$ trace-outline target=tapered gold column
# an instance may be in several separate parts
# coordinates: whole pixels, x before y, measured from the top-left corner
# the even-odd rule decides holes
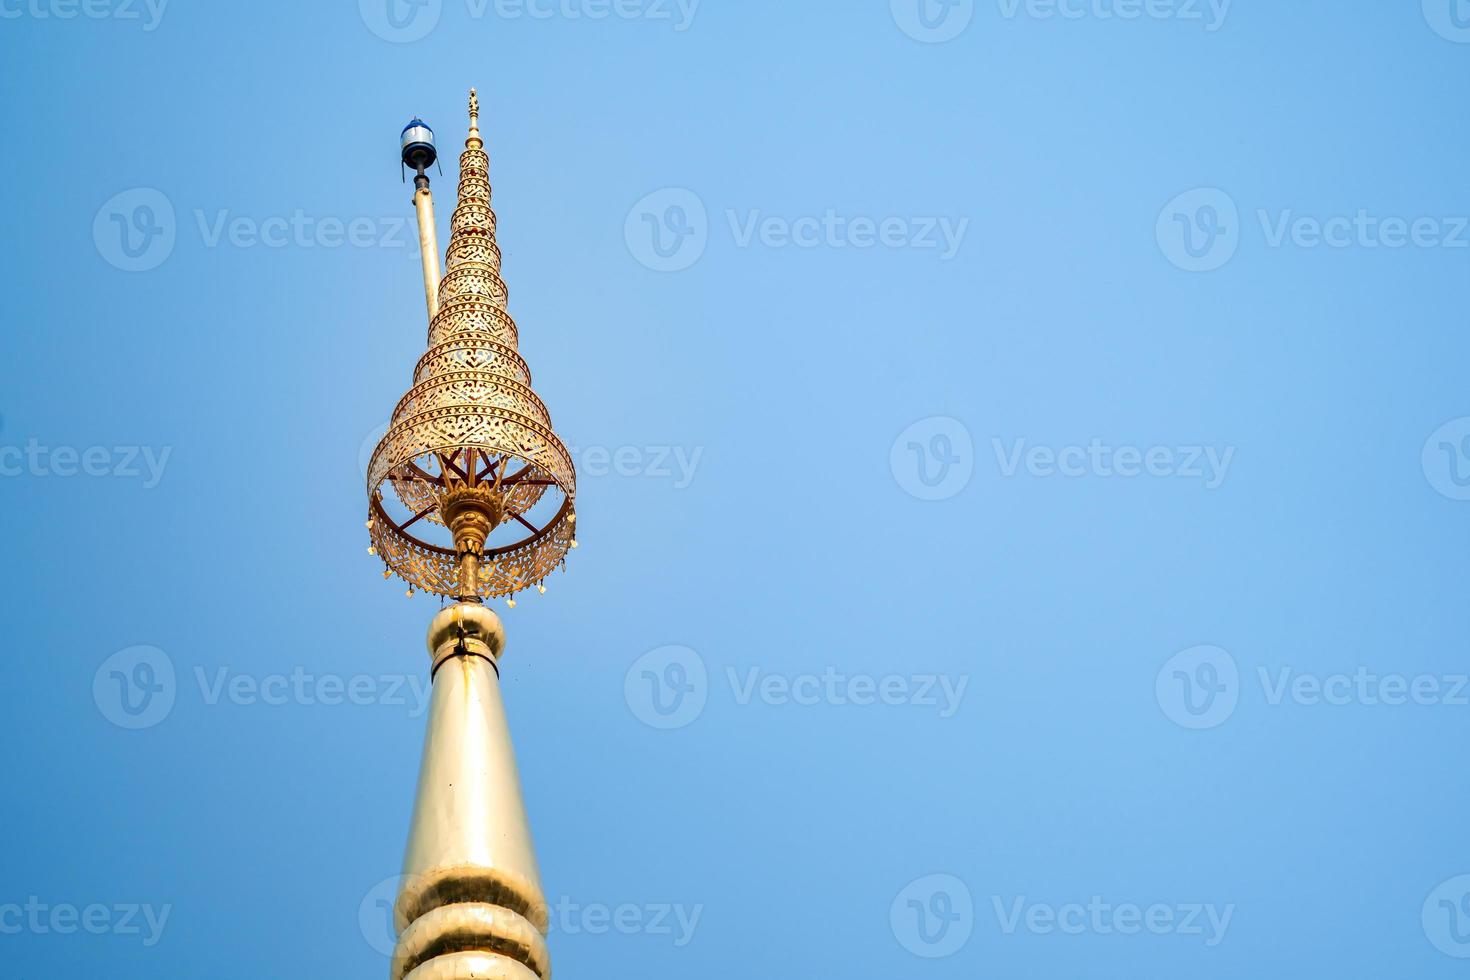
[[[503,630],[495,614],[477,603],[462,603],[444,609],[430,625],[429,645],[434,667],[433,687],[419,784],[404,865],[404,880],[395,908],[395,923],[400,932],[391,970],[391,980],[459,980],[470,977],[533,980],[551,976],[546,942],[547,914],[499,687],[497,661],[503,646]]]
[[[482,602],[501,596],[513,607],[516,595],[529,587],[545,594],[545,580],[576,546],[575,467],[531,381],[530,370],[518,350],[518,328],[508,312],[485,147],[478,127],[479,97],[469,90],[469,121],[442,280],[427,166],[438,160],[431,129],[416,116],[402,134],[402,162],[416,171],[415,196],[430,322],[426,349],[367,469],[369,553],[407,583],[410,597],[419,589],[454,602],[432,621],[428,638],[433,681],[420,776],[394,916],[398,937],[390,980],[546,980],[551,975],[546,940],[548,919],[499,686],[498,659],[505,643],[501,623]]]

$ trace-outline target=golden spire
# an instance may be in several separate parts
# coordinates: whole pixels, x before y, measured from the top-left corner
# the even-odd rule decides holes
[[[470,601],[509,595],[542,582],[575,543],[575,474],[570,456],[552,428],[549,413],[530,387],[530,371],[517,350],[517,327],[508,312],[485,152],[478,128],[478,97],[472,88],[469,101],[470,129],[460,161],[459,198],[453,215],[445,268],[429,330],[427,351],[416,365],[411,388],[396,407],[388,431],[373,454],[368,473],[369,524],[374,552],[413,588]]]
[[[481,600],[539,585],[575,545],[574,465],[531,386],[530,372],[517,350],[517,327],[507,311],[486,155],[478,127],[478,98],[469,91],[470,126],[460,164],[459,192],[441,281],[426,167],[436,159],[430,130],[417,119],[404,131],[404,161],[414,169],[430,315],[427,347],[368,467],[370,550],[413,588],[460,600],[439,612],[428,632],[432,686],[421,772],[395,913],[398,938],[390,973],[392,980],[450,980],[469,977],[544,980],[551,975],[545,937],[549,921],[498,685],[504,632],[498,618]]]

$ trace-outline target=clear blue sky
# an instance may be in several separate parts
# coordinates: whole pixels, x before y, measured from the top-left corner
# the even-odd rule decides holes
[[[580,548],[547,593],[507,610],[506,695],[552,914],[552,956],[562,977],[1451,977],[1470,950],[1465,601],[1470,442],[1464,92],[1470,73],[1470,10],[1417,2],[1027,2],[554,0],[265,2],[0,0],[0,63],[10,126],[0,424],[7,657],[0,945],[7,977],[380,977],[387,973],[380,899],[400,862],[422,740],[423,631],[438,604],[380,578],[363,530],[362,452],[406,387],[425,332],[409,197],[395,161],[398,130],[416,112],[437,129],[447,172],[435,181],[446,238],[468,86],[480,87],[511,309],[539,392],[580,463]]]

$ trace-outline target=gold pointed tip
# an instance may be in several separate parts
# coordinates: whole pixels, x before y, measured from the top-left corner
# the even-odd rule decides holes
[[[479,102],[476,89],[472,87],[469,93],[469,114],[472,128],[476,126],[477,120],[479,113]]]

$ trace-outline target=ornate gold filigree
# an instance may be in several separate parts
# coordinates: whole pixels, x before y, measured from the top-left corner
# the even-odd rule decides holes
[[[530,387],[530,370],[517,351],[518,331],[506,308],[508,290],[500,276],[501,260],[488,175],[489,161],[478,132],[478,98],[470,91],[471,128],[460,161],[459,197],[452,219],[444,274],[438,286],[438,307],[428,327],[428,349],[415,366],[412,386],[395,407],[388,431],[374,451],[368,470],[369,526],[372,550],[409,585],[435,594],[468,598],[508,595],[542,581],[575,545],[575,474],[571,457],[552,428],[548,410]],[[427,539],[436,529],[442,544]]]

